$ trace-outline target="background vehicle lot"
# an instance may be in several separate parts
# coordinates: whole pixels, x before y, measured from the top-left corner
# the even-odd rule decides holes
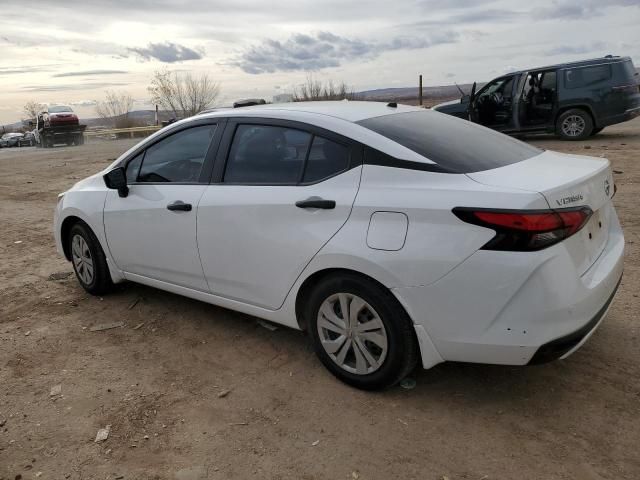
[[[249,478],[393,478],[458,479],[565,478],[569,479],[630,478],[640,477],[640,326],[640,212],[639,119],[607,130],[585,142],[567,143],[548,137],[531,141],[541,147],[588,155],[606,155],[612,162],[619,191],[614,200],[627,237],[626,275],[606,322],[585,346],[567,361],[527,368],[445,364],[426,372],[416,371],[417,387],[407,392],[399,387],[379,394],[359,392],[338,382],[317,362],[303,334],[282,328],[272,333],[250,317],[131,283],[102,300],[86,295],[71,274],[71,265],[55,254],[50,223],[56,195],[81,178],[100,170],[135,141],[103,142],[55,150],[12,149],[0,150],[0,284],[0,423],[0,476],[29,478],[42,470],[43,477],[98,478]],[[100,445],[92,442],[98,429],[111,424],[109,439]],[[123,321],[125,327],[91,333],[90,326]],[[62,395],[50,396],[51,386],[62,385]]]

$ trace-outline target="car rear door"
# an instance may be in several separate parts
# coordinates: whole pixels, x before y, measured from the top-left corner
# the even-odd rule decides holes
[[[108,247],[118,267],[130,278],[140,281],[151,279],[206,292],[208,288],[202,270],[196,240],[196,210],[210,177],[220,132],[213,120],[203,120],[179,129],[153,143],[127,161],[126,170],[129,188],[129,195],[121,198],[116,190],[110,190],[106,199],[104,211],[104,223]]]
[[[203,269],[211,294],[270,309],[277,309],[282,305],[288,292],[306,265],[322,247],[344,224],[349,216],[359,186],[361,167],[361,147],[338,135],[304,124],[279,120],[251,118],[229,120],[215,166],[212,184],[206,187],[198,208],[197,237]]]

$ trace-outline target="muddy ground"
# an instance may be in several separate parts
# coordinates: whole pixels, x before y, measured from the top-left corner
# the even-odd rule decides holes
[[[418,385],[411,391],[399,387],[380,393],[359,392],[336,381],[316,360],[303,333],[283,328],[271,332],[251,317],[135,284],[121,285],[115,293],[100,299],[85,294],[71,274],[71,265],[56,255],[52,235],[52,214],[57,195],[79,179],[99,170],[133,144],[127,140],[48,150],[29,148],[0,150],[0,478],[143,479],[413,479],[640,479],[640,119],[607,130],[586,142],[568,143],[550,137],[528,140],[544,148],[607,157],[612,161],[618,188],[615,200],[627,239],[626,275],[606,322],[581,350],[567,360],[541,366],[520,368],[449,363],[412,374]],[[125,327],[92,333],[90,326],[123,320]],[[94,444],[97,430],[110,424],[108,440]]]

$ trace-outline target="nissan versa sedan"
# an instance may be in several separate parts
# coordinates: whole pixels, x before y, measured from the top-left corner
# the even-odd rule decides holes
[[[446,360],[512,365],[535,364],[570,355],[583,344],[604,319],[622,276],[624,238],[612,201],[615,190],[608,160],[544,151],[481,126],[434,111],[393,104],[345,101],[253,106],[198,115],[165,127],[126,152],[108,167],[59,195],[55,216],[55,238],[59,252],[71,261],[80,284],[91,294],[104,295],[115,283],[130,280],[306,331],[321,362],[339,379],[364,390],[388,387],[403,379],[419,361],[427,369]]]

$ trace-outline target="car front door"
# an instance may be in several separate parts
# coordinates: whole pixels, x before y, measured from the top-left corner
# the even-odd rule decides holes
[[[201,121],[170,134],[148,146],[127,161],[126,170],[129,193],[126,197],[120,197],[117,191],[110,190],[105,203],[104,222],[108,247],[117,266],[130,278],[140,280],[151,279],[206,292],[208,289],[203,274],[196,241],[196,216],[198,203],[204,192],[208,183],[220,133],[217,125],[208,121]]]
[[[199,204],[197,234],[203,270],[211,292],[219,296],[270,309],[279,308],[299,275],[313,257],[345,223],[350,213],[359,186],[361,166],[361,147],[330,132],[319,131],[309,125],[273,120],[239,119],[228,122],[214,171],[214,182],[207,187]]]
[[[513,111],[514,85],[516,82],[517,75],[511,75],[493,80],[486,85],[474,96],[473,101],[470,107],[470,120],[496,130],[508,130],[512,128],[514,124]]]

